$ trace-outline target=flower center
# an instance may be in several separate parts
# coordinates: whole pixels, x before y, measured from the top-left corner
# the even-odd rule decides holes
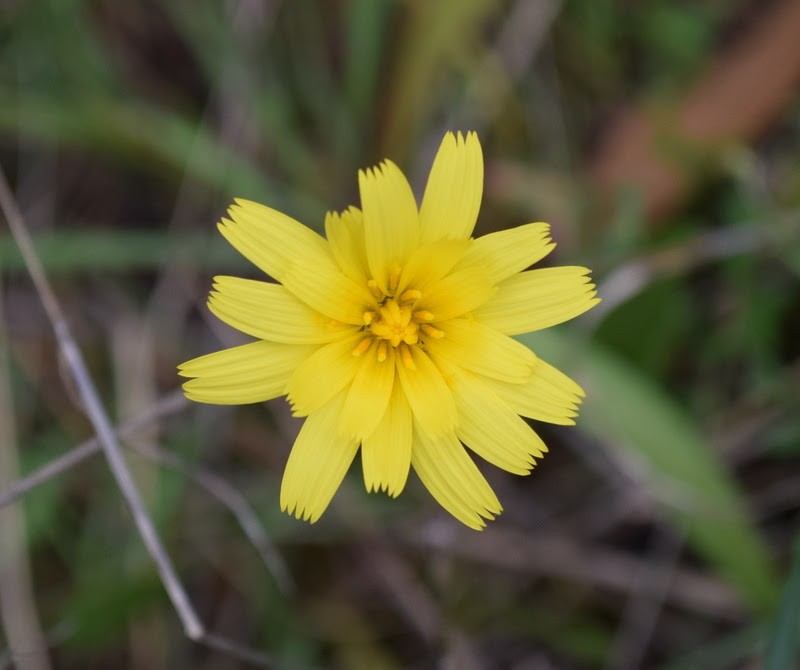
[[[375,319],[372,312],[365,313],[365,321],[369,318],[368,328],[374,335],[383,340],[388,340],[394,348],[402,342],[411,345],[417,344],[419,338],[418,334],[419,326],[412,313],[411,308],[408,304],[401,305],[393,299],[386,299],[379,309],[379,318]]]
[[[368,350],[376,340],[378,344],[377,359],[380,363],[386,360],[389,345],[397,349],[405,366],[411,369],[415,369],[410,347],[420,346],[420,334],[424,333],[433,338],[441,338],[445,334],[428,323],[434,319],[434,315],[428,311],[415,309],[423,294],[418,290],[413,289],[405,291],[402,295],[390,297],[386,295],[379,289],[375,280],[369,280],[368,286],[379,302],[378,311],[365,311],[363,315],[366,336],[353,351],[353,356],[360,356]]]

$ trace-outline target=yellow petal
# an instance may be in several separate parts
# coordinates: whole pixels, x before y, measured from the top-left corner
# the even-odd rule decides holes
[[[418,308],[426,310],[433,314],[437,322],[451,319],[462,315],[481,306],[495,294],[495,290],[484,273],[477,271],[466,271],[464,272],[455,272],[430,286],[424,294]]]
[[[353,355],[353,352],[363,338],[362,332],[323,346],[319,348],[299,365],[291,376],[286,387],[288,398],[292,404],[295,415],[302,416],[310,414],[327,403],[353,380],[359,364],[359,358]]]
[[[307,257],[314,263],[330,263],[332,259],[327,243],[320,235],[293,219],[271,208],[247,200],[235,199],[236,204],[229,208],[228,213],[232,220],[223,219],[218,226],[221,233],[237,250],[267,274],[282,282],[286,269],[297,257]]]
[[[360,356],[358,368],[349,390],[340,419],[339,429],[342,434],[356,437],[362,440],[371,434],[376,428],[386,412],[394,383],[395,361],[395,351],[393,347],[388,348],[386,359],[380,363],[377,359],[378,343],[374,341],[368,351]]]
[[[394,384],[389,405],[376,429],[368,437],[363,440],[361,453],[364,481],[368,492],[384,490],[394,498],[401,493],[406,483],[410,465],[412,446],[412,412],[406,397],[399,384]]]
[[[431,355],[436,359],[441,358],[468,370],[509,382],[522,383],[530,378],[532,368],[537,362],[536,356],[524,345],[474,320],[458,318],[435,324],[445,335],[440,339],[426,338],[425,343]]]
[[[280,495],[281,509],[291,515],[314,523],[325,510],[342,481],[358,450],[358,441],[353,438],[347,438],[337,433],[338,415],[342,407],[344,394],[340,394],[307,418],[292,448],[283,477]]]
[[[416,250],[410,257],[401,274],[397,294],[400,295],[408,288],[425,291],[429,285],[440,280],[459,262],[470,247],[472,240],[449,240],[443,239],[425,245]]]
[[[416,424],[421,432],[434,436],[453,430],[456,424],[457,416],[455,405],[450,391],[441,374],[429,357],[416,346],[411,346],[409,350],[415,369],[411,369],[405,365],[400,356],[396,356],[396,366],[400,382],[413,412]]]
[[[356,326],[338,325],[309,307],[293,295],[282,285],[227,276],[216,276],[214,280],[214,289],[209,298],[208,308],[219,318],[235,328],[256,338],[280,342],[300,344],[322,343],[338,339],[353,333]]]
[[[491,233],[475,239],[468,251],[458,265],[458,270],[479,269],[485,272],[492,283],[496,284],[529,267],[543,258],[556,246],[551,240],[549,234],[550,226],[546,223],[532,223],[511,229]]]
[[[178,369],[179,375],[195,378],[184,383],[183,387],[187,397],[195,401],[216,404],[244,404],[264,401],[283,395],[288,381],[294,369],[314,351],[315,347],[260,341],[205,355],[182,364]]]
[[[502,511],[502,507],[493,491],[456,437],[451,432],[434,439],[415,431],[412,449],[411,462],[420,479],[435,499],[449,512],[460,521],[473,529],[480,530],[485,526],[484,518],[490,520]]]
[[[365,308],[374,301],[366,286],[360,285],[342,273],[325,239],[296,221],[270,208],[248,201],[236,200],[236,204],[228,210],[234,221],[223,219],[219,226],[221,232],[234,247],[263,270],[280,281],[290,292],[317,311],[331,318],[348,323],[359,324]]]
[[[333,212],[327,213],[325,221],[325,232],[332,252],[343,273],[359,284],[364,284],[370,279],[366,253],[362,212],[357,207],[351,207],[340,214]]]
[[[508,335],[531,332],[556,325],[582,314],[600,301],[596,296],[595,287],[588,276],[589,270],[581,267],[555,267],[522,272],[500,283],[496,294],[474,312],[474,318],[499,331]]]
[[[539,436],[485,384],[477,376],[465,371],[454,373],[451,387],[459,414],[457,436],[472,450],[487,461],[510,472],[523,475],[527,474],[533,466],[536,458],[541,457],[547,448]]]
[[[483,160],[481,147],[476,134],[469,131],[465,140],[461,133],[455,136],[449,131],[443,139],[431,169],[420,210],[420,226],[423,241],[427,242],[442,239],[468,239],[471,235],[476,222],[483,192]]]
[[[490,388],[515,412],[523,416],[541,421],[562,425],[574,425],[583,391],[575,382],[558,370],[538,358],[529,380],[522,384],[511,384],[493,379],[484,378],[484,383]]]
[[[395,164],[387,159],[378,167],[359,172],[359,184],[363,213],[367,257],[372,276],[384,293],[389,293],[389,274],[395,268],[402,269],[412,252],[419,246],[419,225],[416,201],[406,178]]]
[[[333,319],[346,323],[362,325],[364,311],[377,309],[377,303],[365,284],[359,285],[341,272],[333,260],[328,264],[314,264],[310,258],[299,258],[287,267],[284,276],[283,283],[290,292],[317,311]]]

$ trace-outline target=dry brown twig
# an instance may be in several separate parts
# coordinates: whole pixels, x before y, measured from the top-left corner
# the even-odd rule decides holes
[[[272,575],[283,594],[290,594],[294,588],[293,580],[287,568],[248,502],[235,488],[224,479],[209,471],[194,467],[176,454],[161,449],[123,443],[135,452],[146,458],[182,473],[226,507],[234,517]],[[103,449],[98,438],[91,438],[67,451],[61,456],[50,461],[28,475],[18,479],[0,492],[0,508],[15,501],[32,489],[67,471]],[[180,390],[175,390],[162,398],[152,406],[115,428],[118,438],[124,439],[131,436],[140,428],[160,418],[177,412],[187,407],[189,402]]]
[[[27,269],[53,328],[61,354],[77,390],[87,415],[96,433],[98,442],[141,537],[155,565],[165,589],[180,619],[187,637],[206,646],[220,650],[262,667],[274,667],[274,661],[267,655],[251,649],[246,646],[207,631],[199,618],[157,533],[123,456],[119,441],[80,351],[70,331],[69,325],[41,264],[22,215],[6,179],[4,171],[0,168],[0,207],[23,257]]]
[[[26,545],[26,524],[25,511],[21,505],[0,509],[0,618],[9,647],[9,654],[17,659],[16,667],[20,670],[50,670],[51,666],[36,607],[30,559]],[[19,464],[17,439],[10,382],[8,372],[9,352],[5,313],[2,296],[0,294],[0,484],[5,484],[18,476]]]

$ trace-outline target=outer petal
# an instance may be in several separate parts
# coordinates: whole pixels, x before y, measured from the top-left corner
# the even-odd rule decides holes
[[[470,247],[472,240],[447,240],[443,239],[422,246],[412,254],[402,272],[397,293],[401,294],[408,288],[425,291],[429,285],[440,280],[450,272]]]
[[[388,350],[386,360],[380,363],[377,359],[378,344],[374,341],[369,350],[360,357],[358,368],[346,398],[339,423],[339,429],[342,434],[356,437],[362,440],[371,434],[377,427],[387,410],[395,379],[395,351],[391,346]]]
[[[362,212],[357,207],[351,207],[340,214],[331,212],[326,215],[325,224],[325,232],[332,252],[343,273],[359,284],[365,284],[369,278],[369,268],[366,253]]]
[[[211,293],[208,304],[210,310],[219,318],[235,328],[256,338],[278,342],[301,344],[322,343],[338,339],[353,333],[356,327],[337,324],[309,307],[293,295],[282,285],[227,276],[214,277],[216,291]]]
[[[357,334],[319,348],[296,367],[286,386],[287,397],[292,404],[295,415],[304,416],[316,411],[327,403],[353,380],[359,364],[359,359],[353,355],[353,351],[363,337],[362,333]]]
[[[377,304],[365,284],[359,285],[341,272],[333,260],[328,264],[314,264],[311,258],[300,258],[287,267],[284,277],[284,284],[294,295],[317,311],[343,323],[363,325],[363,315],[365,311],[377,309]]]
[[[452,390],[459,414],[458,437],[478,455],[498,467],[517,474],[526,475],[534,464],[534,457],[541,457],[547,448],[541,438],[480,379],[468,372],[456,372],[453,377]]]
[[[341,393],[307,418],[290,453],[281,486],[280,503],[283,511],[313,523],[321,516],[341,483],[358,449],[358,441],[354,438],[347,438],[337,433],[336,428],[344,397]]]
[[[341,272],[325,239],[291,218],[262,205],[244,200],[236,200],[237,205],[230,207],[229,212],[234,221],[224,219],[219,225],[220,231],[237,250],[263,270],[285,285],[290,292],[317,311],[331,318],[347,323],[360,324],[363,313],[374,301],[366,286],[358,284]]]
[[[468,132],[466,139],[459,132],[457,136],[448,131],[442,142],[433,163],[420,210],[420,222],[423,241],[427,242],[445,238],[466,239],[470,237],[476,222],[483,192],[483,160],[481,147],[475,132]]]
[[[436,500],[449,512],[459,520],[473,529],[480,530],[485,526],[484,518],[491,520],[502,511],[502,507],[493,491],[454,434],[446,434],[434,439],[415,431],[411,460],[412,464],[420,479]]]
[[[408,369],[401,360],[400,356],[396,356],[398,376],[404,392],[412,409],[418,431],[434,436],[453,431],[456,425],[457,415],[452,395],[440,372],[427,355],[415,346],[411,346],[410,350],[415,369]]]
[[[426,338],[425,342],[431,355],[437,359],[442,359],[468,370],[508,382],[523,383],[529,379],[533,368],[537,362],[536,356],[524,345],[474,320],[458,318],[435,325],[445,334],[442,339]]]
[[[494,295],[496,290],[489,281],[485,273],[473,271],[456,272],[433,284],[425,292],[419,304],[419,308],[429,311],[433,314],[436,321],[443,321],[460,316],[484,304]]]
[[[584,392],[575,382],[558,370],[538,358],[529,380],[522,384],[511,384],[494,379],[484,378],[484,383],[490,388],[515,412],[523,416],[538,420],[561,425],[572,425]]]
[[[529,267],[543,258],[556,246],[551,240],[549,234],[550,226],[546,223],[533,223],[510,229],[491,233],[475,239],[458,266],[458,270],[478,269],[486,273],[492,283],[496,284]]]
[[[219,404],[244,404],[264,401],[283,395],[288,381],[294,369],[314,351],[315,347],[260,341],[205,355],[182,364],[178,369],[179,375],[195,378],[184,383],[183,387],[188,398],[200,402]]]
[[[389,293],[389,275],[394,269],[401,270],[411,254],[419,245],[419,224],[417,207],[413,193],[404,175],[393,162],[386,160],[378,167],[359,172],[359,185],[363,211],[367,257],[371,273],[384,293]]]
[[[582,314],[600,301],[588,275],[590,271],[586,268],[567,266],[532,270],[514,275],[500,284],[496,295],[474,311],[474,317],[489,326],[508,335],[532,332],[558,324]]]
[[[236,204],[228,209],[228,213],[232,220],[224,219],[218,225],[220,232],[237,250],[267,274],[282,282],[287,268],[297,257],[308,257],[313,263],[328,264],[331,259],[327,243],[320,235],[293,219],[275,210],[251,201],[236,199]]]
[[[412,449],[412,411],[399,383],[395,383],[389,405],[381,421],[371,435],[364,439],[361,452],[364,481],[368,491],[386,490],[390,496],[395,497],[401,493],[406,483],[410,465]]]

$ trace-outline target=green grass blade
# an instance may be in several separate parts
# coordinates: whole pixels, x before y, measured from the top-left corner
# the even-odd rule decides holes
[[[60,231],[36,236],[34,242],[46,271],[60,273],[108,271],[157,270],[168,260],[176,264],[215,271],[250,270],[254,267],[219,236],[212,221],[208,221],[207,233],[169,234],[158,231],[109,230],[105,231]],[[11,236],[0,234],[0,269],[9,272],[25,272],[25,266],[15,242]]]
[[[564,334],[547,331],[519,337],[521,341],[546,360],[567,372],[577,372],[575,352],[582,352],[579,381],[588,393],[578,422],[582,430],[599,435],[605,443],[617,449],[620,457],[638,473],[649,494],[661,503],[674,522],[684,529],[691,547],[712,564],[721,577],[737,589],[745,603],[755,612],[765,615],[773,609],[777,596],[777,584],[765,545],[746,513],[744,500],[733,479],[687,413],[655,383],[625,361],[598,347],[566,338]]]
[[[794,543],[794,553],[791,569],[782,594],[777,616],[768,641],[764,665],[764,670],[791,670],[798,667],[799,660],[798,655],[798,647],[800,647],[800,534]]]

